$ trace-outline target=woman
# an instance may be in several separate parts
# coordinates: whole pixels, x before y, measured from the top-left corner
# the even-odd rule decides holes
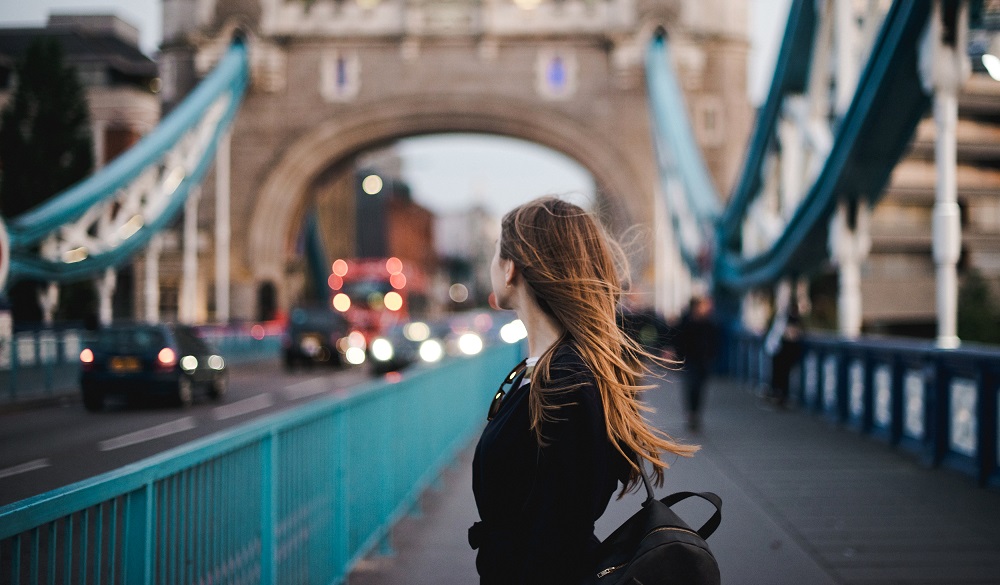
[[[573,204],[553,198],[541,198],[515,209],[504,217],[491,268],[491,281],[498,306],[515,311],[527,330],[529,358],[506,379],[512,385],[506,395],[498,391],[473,461],[473,489],[481,520],[469,530],[470,545],[478,549],[477,566],[483,584],[576,584],[593,569],[590,557],[599,542],[594,533],[594,522],[602,515],[619,481],[624,484],[621,495],[641,481],[635,457],[652,464],[657,484],[662,484],[665,465],[658,457],[665,452],[689,457],[698,447],[682,445],[648,426],[640,413],[644,409],[637,400],[639,378],[645,371],[641,358],[652,358],[617,327],[616,316],[621,289],[615,266],[625,259],[592,216]]]

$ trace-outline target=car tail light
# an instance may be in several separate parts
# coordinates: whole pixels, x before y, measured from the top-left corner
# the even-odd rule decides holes
[[[88,348],[84,348],[81,352],[79,358],[80,358],[81,366],[84,371],[89,371],[93,369],[94,365],[95,358],[94,354],[92,350]]]
[[[176,365],[177,361],[176,353],[170,348],[166,347],[161,349],[157,356],[157,364],[160,369],[169,369]]]

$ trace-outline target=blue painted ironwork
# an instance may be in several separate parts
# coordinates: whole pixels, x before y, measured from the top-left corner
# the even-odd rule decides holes
[[[692,273],[698,274],[706,270],[704,259],[712,253],[715,224],[721,211],[720,199],[713,185],[690,126],[683,94],[677,82],[669,47],[664,33],[655,36],[647,48],[645,67],[651,117],[653,124],[653,140],[656,152],[661,189],[683,259]]]
[[[11,220],[8,225],[11,252],[8,285],[20,279],[29,278],[50,281],[72,281],[96,274],[107,268],[119,266],[144,247],[155,233],[168,225],[182,207],[190,190],[200,183],[211,162],[218,139],[230,124],[237,111],[249,77],[248,52],[242,41],[236,40],[214,70],[149,134],[136,145],[89,178],[73,186],[44,204]],[[43,240],[67,224],[77,220],[93,208],[115,197],[116,193],[145,172],[161,166],[171,175],[165,187],[169,196],[163,209],[147,218],[121,241],[112,246],[73,262],[40,257],[36,248]],[[167,161],[165,156],[213,111],[219,116],[209,128],[211,132],[207,148],[197,161]]]
[[[741,223],[753,198],[757,195],[765,150],[774,137],[777,107],[782,96],[774,91],[792,91],[800,84],[801,58],[791,55],[815,27],[810,22],[811,0],[803,0],[794,3],[769,98],[754,133],[746,166],[720,227],[720,248],[716,257],[715,283],[728,289],[740,291],[769,284],[786,275],[806,273],[821,265],[827,255],[828,227],[838,201],[878,200],[891,171],[902,155],[919,121],[929,108],[930,98],[923,88],[918,67],[919,41],[930,16],[931,0],[898,0],[891,6],[859,80],[852,103],[839,124],[832,149],[822,169],[782,233],[769,249],[751,258],[743,257],[738,247]]]
[[[373,381],[344,397],[329,397],[197,441],[103,475],[0,508],[0,558],[10,559],[0,580],[15,585],[40,582],[85,582],[75,577],[90,574],[94,582],[153,583],[341,583],[354,563],[388,536],[392,525],[414,507],[420,495],[482,426],[496,376],[520,360],[521,346],[503,344],[488,349],[475,358],[451,360],[431,369],[413,371],[397,382]]]
[[[810,66],[812,61],[817,20],[816,3],[810,0],[793,0],[789,9],[789,14],[768,95],[758,114],[740,176],[721,219],[720,228],[720,247],[733,248],[741,245],[739,236],[743,220],[751,203],[761,188],[762,170],[767,152],[775,137],[780,110],[785,97],[790,94],[804,93],[807,85]]]
[[[863,433],[871,435],[912,454],[927,465],[953,468],[972,476],[981,483],[1000,486],[1000,399],[1000,348],[970,345],[955,350],[939,349],[930,341],[869,338],[854,341],[832,336],[814,334],[805,337],[796,400],[803,409]],[[766,373],[752,364],[767,361],[762,336],[744,332],[733,339],[735,347],[728,365],[730,374],[740,379],[762,385],[769,383]]]

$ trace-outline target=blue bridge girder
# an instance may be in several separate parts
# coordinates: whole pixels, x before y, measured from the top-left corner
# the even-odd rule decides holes
[[[654,39],[647,54],[647,77],[661,177],[683,186],[684,197],[666,197],[682,255],[694,275],[710,276],[715,287],[737,294],[778,282],[783,277],[807,274],[822,266],[828,257],[828,229],[839,201],[876,203],[932,100],[922,85],[918,63],[922,35],[928,24],[932,6],[931,0],[896,1],[889,9],[859,79],[850,106],[841,118],[833,121],[833,144],[821,169],[777,239],[764,251],[749,256],[742,249],[742,228],[753,203],[761,195],[766,157],[775,147],[779,116],[785,97],[804,93],[809,84],[819,18],[814,0],[793,0],[768,96],[759,111],[739,179],[724,210],[717,215],[718,198],[707,178],[701,179],[703,164],[694,139],[684,139],[687,126],[676,119],[684,116],[683,101],[678,100],[673,70],[662,63],[666,50],[663,38]],[[716,231],[708,238],[684,240],[683,226],[691,217]],[[711,248],[715,261],[710,270],[697,264],[698,252],[692,245]]]
[[[211,73],[149,134],[133,147],[99,171],[38,207],[12,219],[8,225],[10,248],[10,270],[6,286],[23,279],[65,282],[80,280],[126,263],[158,232],[168,226],[183,206],[190,192],[199,185],[211,163],[218,140],[230,125],[239,107],[249,79],[248,49],[241,40],[236,40]],[[63,239],[45,254],[43,242],[52,237]],[[101,221],[113,228],[103,230],[96,223]]]

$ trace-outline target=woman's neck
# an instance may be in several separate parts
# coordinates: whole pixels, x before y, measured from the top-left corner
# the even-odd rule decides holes
[[[537,303],[526,303],[516,311],[519,318],[524,325],[527,332],[527,339],[529,356],[536,357],[540,356],[557,342],[564,333],[563,327],[554,319],[540,308]]]

